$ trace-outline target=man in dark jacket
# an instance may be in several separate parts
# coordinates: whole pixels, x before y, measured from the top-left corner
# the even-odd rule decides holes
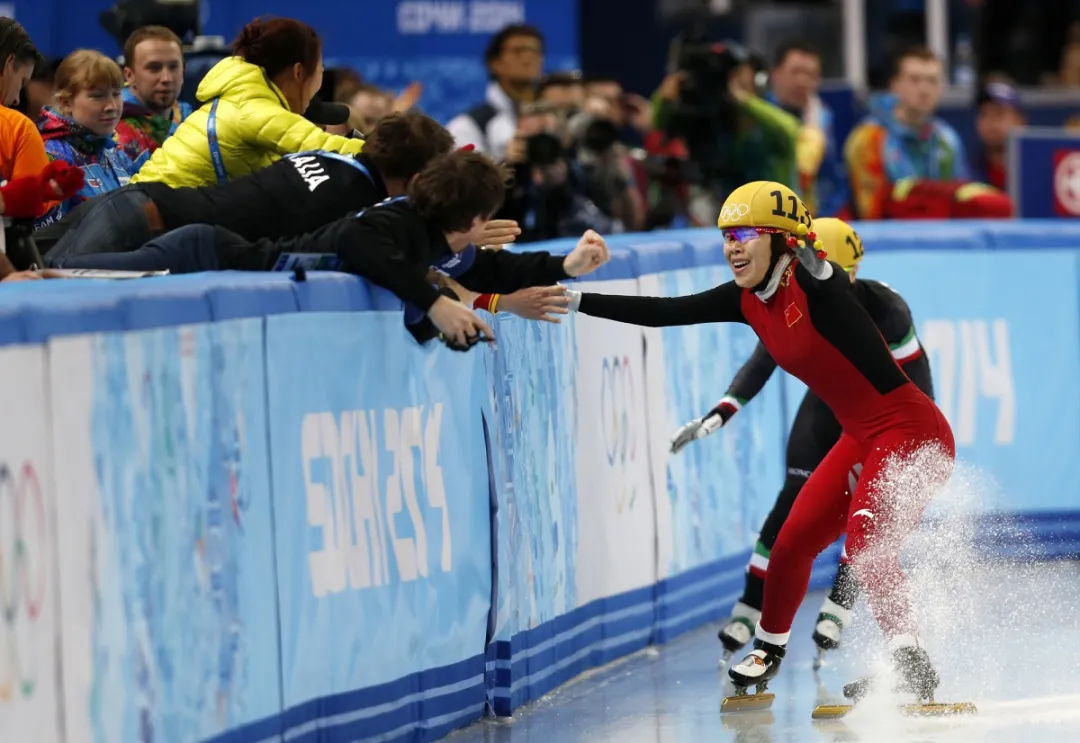
[[[161,183],[136,183],[93,200],[88,212],[70,215],[70,226],[53,246],[35,237],[50,266],[63,268],[72,257],[109,252],[124,252],[137,249],[157,235],[191,224],[211,224],[220,226],[248,240],[289,238],[311,232],[341,217],[405,192],[406,184],[433,159],[452,150],[453,138],[440,124],[423,114],[411,113],[384,118],[370,135],[361,155],[352,156],[316,151],[289,155],[270,166],[246,176],[210,186],[194,188],[174,188]]]

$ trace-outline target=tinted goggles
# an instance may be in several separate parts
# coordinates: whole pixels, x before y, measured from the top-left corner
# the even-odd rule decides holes
[[[761,235],[777,233],[781,232],[781,230],[771,228],[757,227],[731,227],[722,229],[722,233],[726,241],[745,243],[750,241]]]

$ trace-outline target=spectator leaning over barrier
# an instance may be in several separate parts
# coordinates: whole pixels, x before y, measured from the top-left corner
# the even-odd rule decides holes
[[[178,100],[183,81],[184,67],[181,41],[175,33],[163,26],[144,26],[133,32],[125,42],[123,73],[126,85],[123,91],[123,106],[122,120],[117,129],[117,140],[132,159],[136,160],[145,153],[152,153],[173,133],[192,110],[190,105]]]
[[[975,176],[978,180],[1002,190],[1007,189],[1007,171],[1006,150],[1009,134],[1025,126],[1026,118],[1022,108],[1019,95],[1015,88],[1005,82],[993,81],[983,86],[976,99],[976,129],[979,141],[971,160]]]
[[[894,200],[893,188],[902,180],[910,188],[913,179],[932,181],[969,180],[968,168],[961,140],[953,128],[934,116],[943,88],[943,65],[933,52],[924,47],[915,47],[902,53],[896,63],[890,93],[871,99],[871,114],[851,133],[845,146],[845,155],[857,215],[861,220],[886,218],[890,200]]]
[[[491,39],[485,54],[485,60],[491,81],[488,86],[485,102],[452,119],[447,126],[459,146],[473,145],[477,150],[488,154],[497,161],[501,161],[517,129],[518,105],[535,101],[544,61],[544,40],[538,29],[528,25],[511,25],[501,30]]]
[[[816,217],[830,217],[839,215],[846,209],[849,198],[848,178],[840,147],[833,129],[833,112],[817,95],[821,80],[821,62],[819,52],[813,47],[801,41],[790,41],[779,46],[770,75],[770,90],[765,99],[795,116],[801,123],[796,144],[796,164],[798,175],[798,189]]]
[[[99,52],[88,50],[78,50],[67,56],[57,69],[55,106],[46,108],[38,124],[50,160],[61,160],[84,171],[86,184],[76,195],[52,207],[37,223],[38,228],[58,220],[83,201],[127,185],[141,164],[133,160],[117,145],[114,135],[122,109],[122,72],[115,62]]]
[[[553,285],[567,278],[589,273],[608,259],[606,243],[591,230],[568,257],[554,257],[545,252],[517,252],[476,249],[489,240],[489,220],[501,205],[505,191],[503,171],[481,153],[458,151],[436,159],[408,185],[408,196],[383,202],[356,215],[331,223],[315,232],[292,239],[249,241],[219,226],[193,225],[168,233],[132,253],[86,256],[72,267],[125,269],[154,267],[178,273],[219,269],[262,270],[289,269],[296,265],[338,268],[361,276],[391,291],[407,303],[405,318],[417,339],[426,339],[425,316],[450,341],[463,349],[492,334],[489,327],[470,309],[440,293],[429,274],[432,268],[447,274],[472,291],[504,294],[531,286]]]
[[[243,28],[234,43],[235,55],[218,62],[200,83],[197,95],[204,105],[189,116],[153,155],[134,182],[161,182],[171,186],[204,186],[253,173],[273,163],[283,155],[315,149],[354,155],[361,151],[364,141],[327,133],[318,127],[346,124],[349,114],[347,106],[320,102],[314,95],[321,88],[323,67],[321,40],[312,28],[294,19],[257,19]]]
[[[55,244],[38,243],[50,266],[66,266],[65,260],[86,255],[132,251],[162,233],[194,223],[219,225],[247,240],[280,239],[315,231],[327,224],[386,199],[404,194],[408,184],[430,161],[451,151],[454,142],[448,132],[434,120],[420,113],[385,117],[370,134],[364,152],[354,157],[316,151],[289,156],[255,173],[219,184],[196,188],[173,188],[161,183],[137,183],[99,198],[84,215],[71,215],[78,228],[66,229]]]

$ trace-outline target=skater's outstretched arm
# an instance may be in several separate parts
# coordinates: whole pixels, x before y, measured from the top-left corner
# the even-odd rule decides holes
[[[733,282],[728,282],[707,291],[692,295],[671,298],[626,296],[571,292],[571,309],[593,316],[646,327],[682,326],[715,322],[746,322],[740,306],[742,289]]]

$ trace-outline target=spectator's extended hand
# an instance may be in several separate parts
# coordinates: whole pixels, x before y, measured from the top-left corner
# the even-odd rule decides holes
[[[606,263],[610,258],[610,254],[604,238],[592,230],[587,230],[579,241],[576,247],[564,260],[563,269],[568,276],[575,277],[587,274]]]
[[[479,242],[481,246],[497,248],[513,243],[522,232],[516,220],[490,220],[484,226],[483,235]]]
[[[466,348],[481,340],[489,341],[494,339],[494,335],[490,327],[479,318],[473,311],[462,304],[441,295],[427,313],[432,322],[449,342],[461,348]]]
[[[521,290],[508,295],[503,295],[499,302],[499,310],[509,312],[525,319],[558,323],[560,319],[550,316],[554,314],[568,314],[570,298],[566,293],[566,288],[561,285],[543,287],[534,287]]]

